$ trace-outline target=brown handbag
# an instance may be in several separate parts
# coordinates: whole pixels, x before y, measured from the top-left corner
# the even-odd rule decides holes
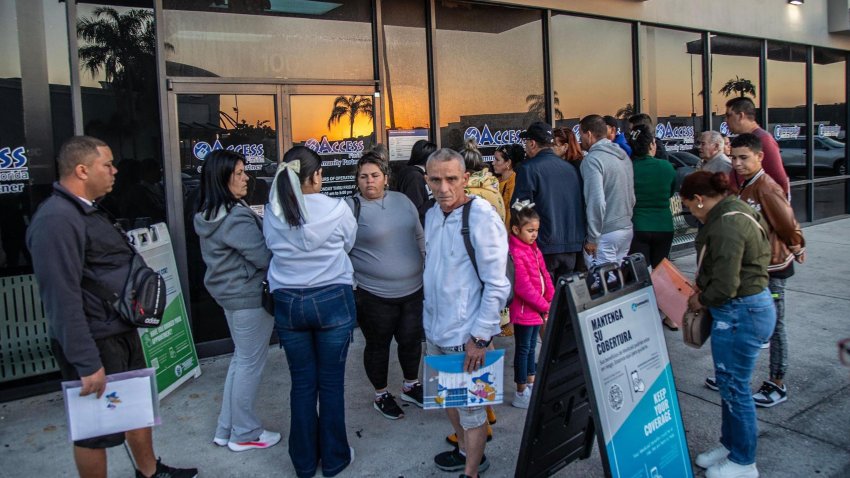
[[[689,310],[684,314],[682,325],[683,339],[685,344],[694,348],[701,348],[710,336],[713,321],[709,310],[705,307],[698,311],[693,311]]]
[[[682,325],[683,340],[686,345],[695,348],[701,348],[710,336],[712,325],[712,317],[707,307],[704,307],[698,311],[687,310],[683,316]],[[698,275],[700,270],[706,247],[704,245],[700,252],[696,274]]]

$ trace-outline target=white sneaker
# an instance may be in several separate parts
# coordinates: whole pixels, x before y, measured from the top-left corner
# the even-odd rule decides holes
[[[710,467],[706,472],[706,478],[758,478],[759,474],[755,463],[747,465],[740,465],[731,461],[727,458]]]
[[[730,452],[725,446],[721,445],[720,446],[700,454],[696,457],[695,463],[702,468],[708,468],[722,461],[727,458]]]
[[[515,392],[514,398],[512,402],[512,406],[523,409],[528,409],[530,404],[531,393],[531,389],[527,388],[521,393]]]
[[[215,437],[214,436],[213,443],[218,446],[223,447],[228,445],[229,439],[225,438]]]
[[[254,449],[262,449],[269,448],[277,444],[281,439],[281,435],[280,433],[264,430],[260,435],[258,439],[254,441],[240,442],[229,442],[227,446],[231,451],[238,452]]]

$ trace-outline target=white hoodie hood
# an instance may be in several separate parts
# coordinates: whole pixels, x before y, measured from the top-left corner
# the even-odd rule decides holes
[[[351,210],[342,199],[331,198],[323,194],[309,194],[304,196],[305,206],[310,219],[299,227],[293,228],[286,221],[285,217],[275,215],[270,207],[265,207],[264,226],[264,234],[267,245],[273,256],[268,275],[271,289],[287,288],[292,289],[322,287],[333,284],[353,284],[353,269],[348,254],[354,243],[357,225]]]

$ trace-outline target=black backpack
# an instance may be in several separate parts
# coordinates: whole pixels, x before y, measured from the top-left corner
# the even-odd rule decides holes
[[[469,223],[470,210],[473,199],[469,201],[462,206],[462,225],[461,232],[466,250],[474,269],[480,280],[480,274],[477,265],[474,248],[471,241]],[[515,267],[512,257],[508,252],[506,267],[506,276],[511,286],[509,295],[507,299],[506,306],[511,304],[514,297]]]
[[[133,255],[127,277],[120,291],[116,292],[93,279],[84,278],[81,285],[85,289],[91,292],[101,299],[127,323],[132,326],[142,328],[154,328],[161,324],[165,308],[167,295],[165,282],[162,276],[149,267],[141,256],[133,248]]]

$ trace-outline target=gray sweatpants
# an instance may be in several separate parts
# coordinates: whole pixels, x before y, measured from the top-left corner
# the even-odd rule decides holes
[[[243,442],[256,440],[264,429],[254,410],[254,404],[268,352],[270,339],[275,319],[262,308],[231,311],[225,309],[225,314],[235,347],[225,382],[221,408],[215,438],[228,439],[233,442]]]

